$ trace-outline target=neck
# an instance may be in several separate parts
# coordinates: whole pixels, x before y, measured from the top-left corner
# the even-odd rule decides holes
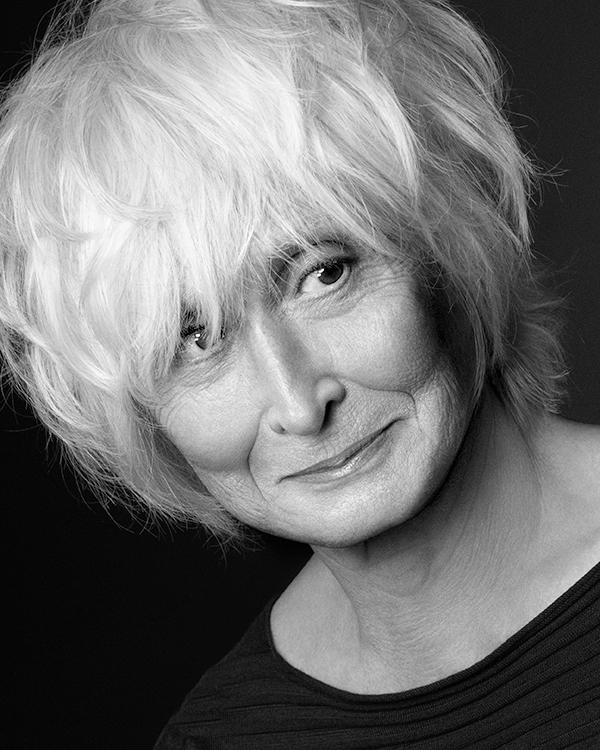
[[[429,683],[460,670],[483,657],[515,631],[515,595],[539,532],[541,491],[528,444],[497,401],[489,396],[475,417],[460,456],[439,493],[417,516],[373,539],[349,548],[318,548],[305,573],[312,591],[319,591],[312,614],[315,624],[313,632],[336,633],[340,651],[333,659],[339,665],[354,663],[341,674],[329,674],[327,681],[357,692],[390,692]],[[523,612],[523,625],[532,613]],[[313,653],[320,653],[313,642]]]

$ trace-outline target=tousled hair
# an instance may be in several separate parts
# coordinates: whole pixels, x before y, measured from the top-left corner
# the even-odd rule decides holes
[[[0,346],[13,381],[24,390],[43,422],[61,440],[77,467],[109,496],[111,488],[124,488],[155,515],[198,520],[224,540],[240,534],[237,524],[205,491],[194,473],[151,416],[177,350],[183,314],[199,317],[213,335],[242,316],[246,282],[284,244],[307,245],[320,225],[344,232],[367,249],[408,259],[424,287],[465,312],[473,342],[477,394],[489,382],[523,429],[539,412],[556,410],[564,370],[554,310],[532,271],[527,210],[533,172],[501,110],[504,96],[498,62],[477,31],[442,0],[100,0],[71,3],[55,22],[29,70],[5,92],[0,131]]]

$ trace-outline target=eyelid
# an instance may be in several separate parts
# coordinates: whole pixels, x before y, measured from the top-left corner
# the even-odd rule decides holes
[[[351,263],[358,260],[358,255],[353,242],[340,235],[327,235],[309,243],[305,246],[291,243],[283,246],[278,254],[272,258],[269,275],[274,288],[281,294],[288,292],[293,283],[294,278],[298,278],[303,273],[309,273],[314,264],[323,263],[327,261],[342,260]]]
[[[311,274],[320,269],[339,264],[344,264],[351,270],[358,260],[356,254],[346,247],[340,246],[337,242],[338,247],[336,248],[337,252],[327,255],[323,254],[323,257],[311,257],[305,267],[297,272],[288,282],[294,288],[294,292],[297,292],[302,284]]]
[[[190,324],[181,328],[179,336],[182,342],[186,338],[200,330],[204,330],[204,326],[200,324]]]
[[[205,329],[201,324],[195,324],[191,323],[183,328],[180,333],[180,337],[175,355],[175,362],[181,365],[192,365],[198,362],[205,363],[223,350],[223,340],[227,337],[224,328],[221,329],[220,336],[213,345],[209,345],[206,349],[196,346],[195,342],[188,340],[196,334]]]
[[[317,243],[310,250],[295,246],[294,252],[290,252],[283,263],[282,274],[298,275],[307,272],[309,268],[336,261],[351,261],[356,259],[356,253],[347,245],[339,241],[325,241]]]

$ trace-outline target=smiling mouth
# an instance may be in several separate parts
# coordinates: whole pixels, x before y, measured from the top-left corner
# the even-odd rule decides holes
[[[368,449],[375,446],[376,442],[387,430],[394,423],[390,423],[384,427],[354,443],[336,455],[314,464],[302,470],[286,476],[281,479],[288,479],[307,478],[314,477],[316,480],[321,475],[328,475],[337,476],[347,473],[353,469],[356,464],[362,463],[361,459],[369,457],[367,454],[372,453]]]

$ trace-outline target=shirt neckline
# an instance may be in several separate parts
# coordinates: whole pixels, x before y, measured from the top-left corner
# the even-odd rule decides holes
[[[537,615],[485,657],[467,668],[429,684],[400,692],[369,694],[356,693],[332,686],[303,672],[286,661],[277,651],[274,641],[270,622],[272,609],[280,594],[271,599],[262,612],[262,624],[263,633],[267,641],[271,657],[280,671],[293,680],[302,683],[313,690],[347,702],[362,703],[380,703],[429,698],[445,694],[450,688],[455,690],[460,686],[466,687],[474,681],[478,682],[485,677],[485,673],[493,670],[494,665],[504,661],[510,661],[509,657],[519,646],[523,646],[534,636],[556,621],[573,607],[591,590],[600,583],[600,562],[598,562],[569,588]]]

